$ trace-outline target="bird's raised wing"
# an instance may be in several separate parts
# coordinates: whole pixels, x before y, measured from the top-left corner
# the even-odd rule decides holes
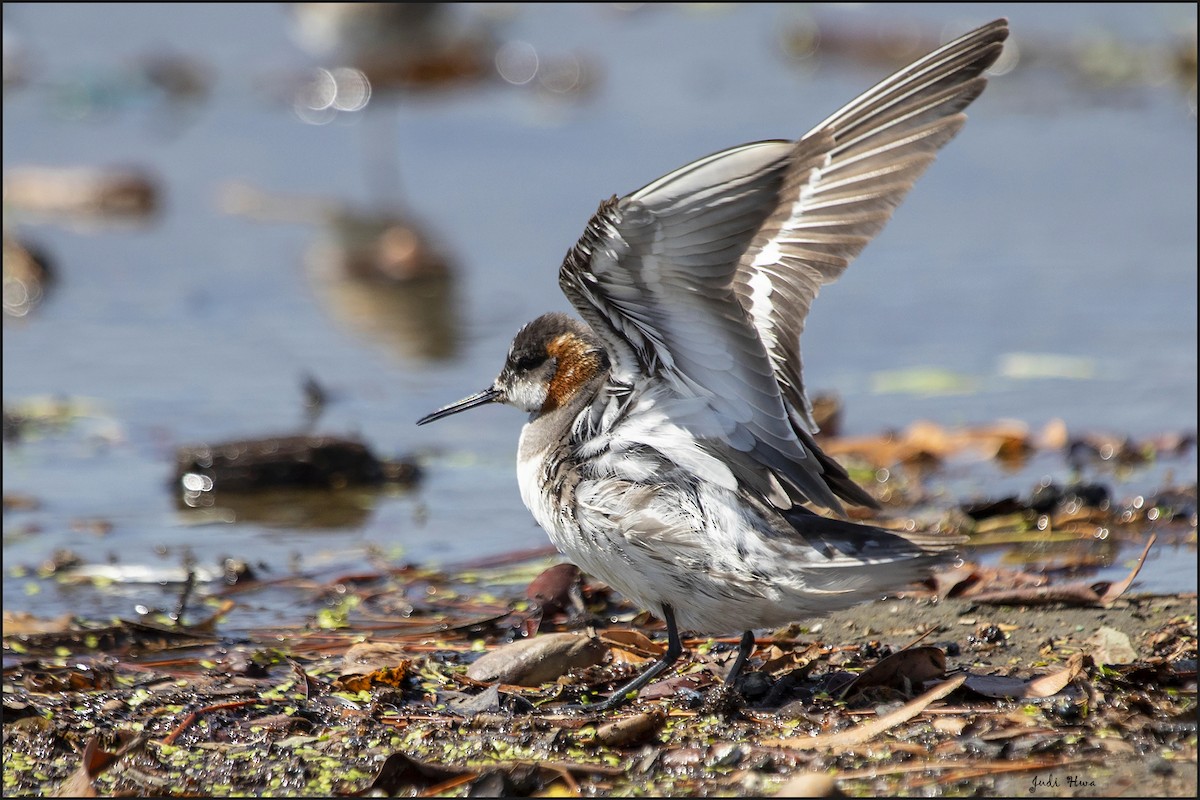
[[[828,118],[797,142],[780,194],[780,201],[740,259],[734,279],[736,297],[747,310],[769,354],[789,407],[803,416],[798,422],[809,433],[817,432],[803,387],[800,339],[808,312],[820,286],[834,281],[884,225],[914,183],[966,121],[962,112],[984,89],[987,79],[981,74],[997,60],[1008,33],[1007,22],[1001,18],[947,44],[886,79]]]
[[[615,383],[632,385],[651,377],[670,387],[686,410],[671,420],[729,461],[740,480],[783,509],[807,500],[840,511],[837,495],[858,502],[871,501],[815,444],[802,384],[798,337],[817,286],[834,279],[879,229],[936,151],[962,126],[961,110],[984,88],[980,74],[997,56],[1007,28],[1001,20],[957,40],[879,84],[797,142],[769,141],[740,146],[700,159],[626,197],[603,202],[561,268],[559,285],[608,348]]]

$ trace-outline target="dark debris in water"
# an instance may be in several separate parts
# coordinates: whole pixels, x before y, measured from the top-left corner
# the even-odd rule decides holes
[[[237,519],[298,527],[352,527],[363,522],[371,504],[355,491],[371,492],[388,487],[411,488],[421,477],[420,467],[411,459],[386,460],[378,458],[365,443],[351,438],[310,435],[291,435],[178,447],[173,482],[179,509],[207,512],[223,508]]]
[[[386,483],[413,484],[420,473],[415,463],[408,461],[389,462],[378,459],[363,442],[357,440],[330,436],[282,436],[182,447],[177,450],[175,479],[188,491],[205,485],[208,491],[249,492],[279,488],[320,489],[336,489],[354,486],[376,486]]]

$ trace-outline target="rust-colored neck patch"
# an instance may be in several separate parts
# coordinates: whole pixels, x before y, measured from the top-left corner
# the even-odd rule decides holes
[[[547,398],[540,412],[544,413],[567,404],[574,395],[585,385],[594,378],[603,367],[603,354],[576,334],[568,332],[555,337],[547,345],[546,350],[548,355],[556,360],[556,370],[548,388]]]

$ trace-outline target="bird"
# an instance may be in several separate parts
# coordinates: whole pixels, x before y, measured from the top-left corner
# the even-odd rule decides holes
[[[965,122],[964,109],[979,96],[1008,35],[1007,19],[997,19],[955,39],[886,78],[796,140],[766,140],[733,147],[689,163],[628,195],[604,200],[560,265],[559,286],[581,319],[552,311],[520,327],[491,386],[420,418],[421,425],[490,403],[504,403],[529,414],[518,438],[517,471],[522,501],[564,556],[664,622],[668,641],[663,656],[603,701],[585,706],[601,712],[621,705],[670,668],[684,652],[680,630],[709,634],[743,633],[725,685],[734,685],[755,647],[754,630],[798,621],[854,605],[916,580],[956,557],[961,538],[934,532],[895,532],[847,520],[844,504],[879,506],[815,440],[816,428],[803,382],[800,337],[819,287],[835,280],[888,221],[898,203]]]

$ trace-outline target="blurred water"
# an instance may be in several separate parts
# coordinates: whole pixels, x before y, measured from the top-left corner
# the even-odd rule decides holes
[[[1197,403],[1196,92],[1166,78],[1109,87],[1087,77],[1066,54],[1087,38],[1143,49],[1195,36],[1195,5],[691,6],[622,10],[615,6],[552,5],[455,8],[460,30],[484,25],[499,42],[524,42],[509,53],[537,52],[544,68],[590,75],[591,90],[562,95],[537,79],[522,87],[494,79],[438,94],[375,96],[365,110],[306,125],[291,109],[296,85],[322,60],[297,46],[295,18],[285,5],[5,5],[4,167],[137,165],[158,176],[166,205],[148,224],[119,226],[46,221],[5,207],[5,223],[50,252],[60,277],[48,300],[25,319],[4,321],[5,406],[41,396],[88,399],[94,411],[67,429],[4,448],[4,491],[37,497],[37,511],[5,512],[5,564],[35,564],[65,546],[90,559],[178,564],[185,549],[204,562],[225,554],[282,562],[358,564],[372,546],[421,561],[454,559],[546,543],[518,498],[513,463],[520,415],[495,407],[417,430],[412,422],[435,407],[489,385],[515,329],[544,310],[568,310],[557,288],[556,268],[601,198],[628,192],[695,157],[747,140],[797,136],[898,65],[828,54],[798,62],[783,55],[785,35],[817,20],[829,31],[910,30],[940,41],[1006,13],[1024,58],[1016,71],[994,79],[959,138],[946,149],[882,235],[815,305],[804,340],[808,386],[841,394],[848,432],[871,432],[925,418],[949,425],[1015,417],[1036,427],[1057,416],[1075,431],[1098,429],[1132,436],[1195,428]],[[178,512],[168,484],[175,445],[297,431],[305,424],[299,383],[313,375],[335,396],[317,430],[361,435],[379,454],[426,453],[429,478],[415,494],[380,498],[361,527],[349,530],[281,530],[254,523],[196,526]],[[303,221],[305,202],[289,201],[271,222],[223,212],[219,198],[232,180],[268,193],[316,198],[366,210],[404,205],[458,265],[451,289],[413,299],[314,277],[306,262],[336,226]],[[213,82],[207,96],[174,101],[134,76],[137,59],[159,52],[188,56],[206,65]],[[4,606],[50,613],[85,602],[100,612],[126,613],[138,596],[85,593],[28,596],[34,581],[4,580]],[[1165,591],[1195,589],[1195,549],[1175,558],[1143,573],[1142,586]],[[895,391],[905,376],[926,368],[943,371],[966,390],[954,393]],[[1157,489],[1164,476],[1150,472],[1127,478],[1129,492]],[[1169,468],[1175,481],[1196,481],[1195,453]],[[78,531],[93,518],[114,523],[105,536]],[[25,82],[8,84],[10,52]]]

